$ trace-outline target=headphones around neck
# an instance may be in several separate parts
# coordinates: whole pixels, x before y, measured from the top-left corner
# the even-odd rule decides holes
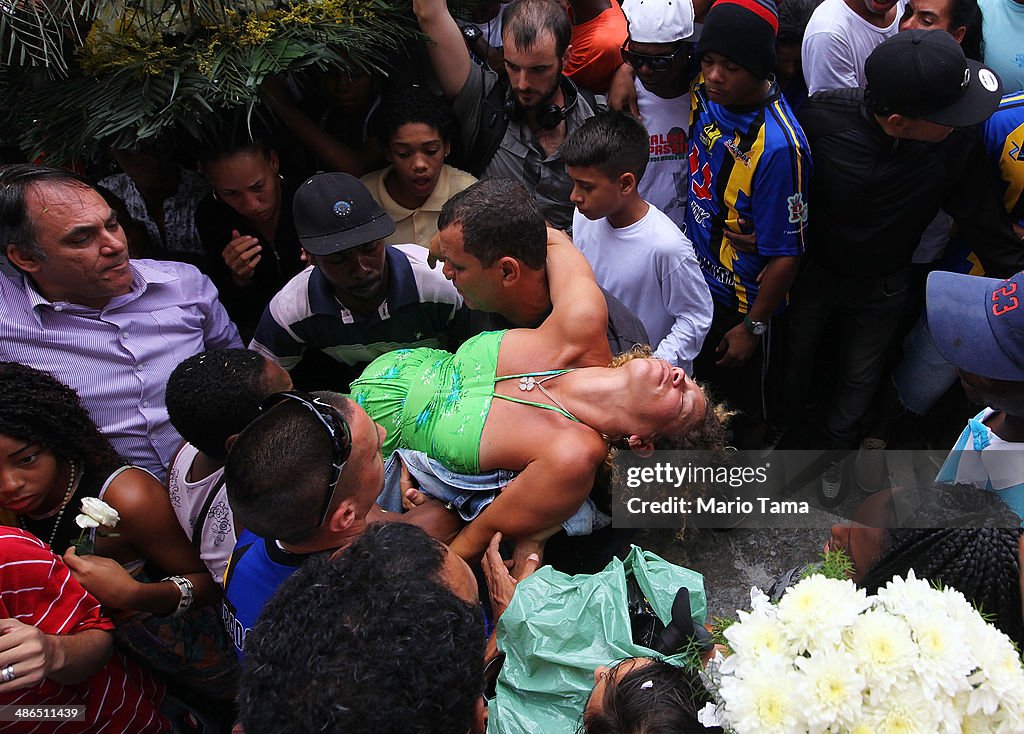
[[[553,129],[563,122],[576,106],[579,98],[579,92],[574,82],[563,75],[560,80],[560,85],[566,104],[562,107],[550,102],[543,105],[535,112],[536,121],[540,128],[547,130]],[[507,119],[519,121],[524,117],[524,113],[509,85],[506,95],[503,110]]]

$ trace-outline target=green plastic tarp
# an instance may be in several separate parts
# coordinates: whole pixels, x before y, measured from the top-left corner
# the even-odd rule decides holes
[[[569,576],[545,565],[518,585],[510,605],[498,622],[498,646],[507,656],[497,682],[497,696],[489,705],[488,734],[518,734],[522,732],[562,733],[575,732],[594,682],[594,668],[629,657],[662,657],[632,640],[627,604],[626,576],[633,575],[662,623],[670,622],[672,603],[680,586],[690,591],[691,609],[695,622],[703,624],[707,610],[702,574],[667,562],[656,555],[634,546],[624,561],[615,559],[601,572],[591,575]]]

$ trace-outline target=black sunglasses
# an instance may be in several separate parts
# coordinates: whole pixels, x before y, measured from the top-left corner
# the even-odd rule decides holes
[[[337,409],[314,396],[296,391],[286,391],[272,394],[263,400],[260,408],[261,412],[265,412],[287,401],[292,401],[309,409],[327,431],[331,441],[333,453],[332,458],[332,473],[316,527],[322,526],[325,521],[337,488],[341,473],[351,453],[352,439],[350,427]]]
[[[667,72],[677,57],[690,46],[686,43],[680,43],[679,47],[670,55],[652,55],[635,52],[627,49],[628,39],[622,45],[620,50],[623,61],[635,69],[645,65],[654,72]]]

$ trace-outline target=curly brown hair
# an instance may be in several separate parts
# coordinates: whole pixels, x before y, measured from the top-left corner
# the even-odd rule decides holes
[[[37,444],[51,451],[58,459],[83,464],[86,469],[123,463],[106,437],[102,435],[84,407],[77,393],[48,373],[14,362],[0,362],[0,433],[28,442]]]

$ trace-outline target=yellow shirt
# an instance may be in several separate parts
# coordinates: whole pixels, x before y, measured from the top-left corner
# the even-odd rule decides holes
[[[417,244],[427,248],[432,238],[437,232],[437,220],[441,209],[446,201],[457,193],[467,188],[478,180],[475,177],[459,169],[444,164],[435,189],[425,203],[417,209],[409,209],[397,203],[388,192],[384,183],[386,176],[392,171],[393,165],[366,175],[360,179],[374,198],[396,223],[396,231],[385,240],[385,244]]]

